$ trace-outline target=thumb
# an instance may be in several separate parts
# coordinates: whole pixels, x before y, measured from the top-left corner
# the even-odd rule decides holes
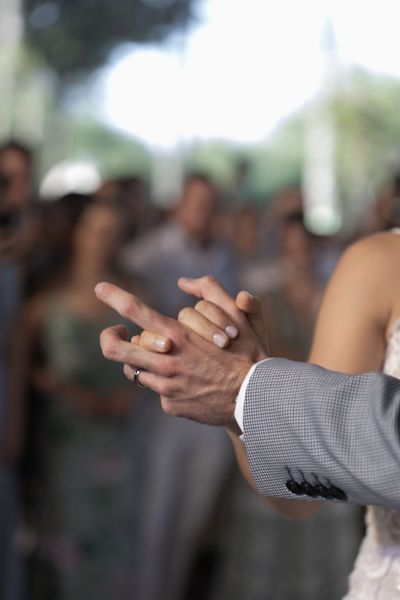
[[[236,305],[242,312],[246,314],[249,323],[256,334],[266,346],[269,352],[269,342],[267,332],[267,327],[263,311],[263,307],[261,299],[253,295],[246,291],[240,291],[236,298]]]

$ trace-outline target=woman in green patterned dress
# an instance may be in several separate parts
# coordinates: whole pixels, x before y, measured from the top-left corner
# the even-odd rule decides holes
[[[137,389],[126,385],[119,366],[103,360],[98,345],[99,333],[113,315],[96,301],[93,291],[95,281],[111,278],[122,283],[113,266],[119,245],[121,230],[121,216],[110,206],[92,204],[84,211],[75,229],[72,247],[72,258],[62,283],[36,298],[29,309],[28,318],[33,354],[36,358],[33,368],[33,377],[36,387],[44,398],[44,406],[41,435],[42,468],[37,515],[37,545],[31,589],[34,598],[58,600],[124,600],[135,597],[138,557],[137,543],[140,509],[143,453],[143,413]]]

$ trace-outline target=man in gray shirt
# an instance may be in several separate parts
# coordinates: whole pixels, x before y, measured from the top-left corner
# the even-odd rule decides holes
[[[150,488],[143,549],[143,597],[149,600],[162,597],[166,600],[175,600],[182,593],[200,535],[219,493],[232,458],[232,451],[224,432],[216,428],[186,420],[172,419],[155,405],[153,427],[148,434],[154,441],[147,469]],[[235,259],[231,246],[214,238],[212,228],[217,208],[216,193],[210,180],[201,174],[192,174],[186,178],[172,218],[164,224],[126,247],[122,255],[122,265],[126,271],[143,282],[150,293],[153,305],[164,314],[176,318],[180,310],[188,305],[188,296],[176,286],[176,280],[182,273],[195,278],[206,271],[221,280],[231,294],[237,291]],[[226,344],[222,338],[221,347]]]

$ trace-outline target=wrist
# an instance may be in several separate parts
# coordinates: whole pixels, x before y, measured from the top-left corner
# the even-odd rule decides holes
[[[225,426],[225,430],[226,429],[229,436],[232,440],[235,439],[241,439],[239,438],[243,435],[243,431],[240,428],[235,418],[233,417],[232,421]]]
[[[270,358],[266,352],[262,353],[260,352],[258,356],[259,360],[255,361],[251,364],[248,364],[244,375],[241,380],[241,384],[239,389],[235,398],[235,407],[234,416],[235,422],[238,427],[230,430],[237,434],[238,429],[240,431],[239,436],[240,438],[244,432],[244,407],[247,387],[250,380],[256,368],[259,363]]]

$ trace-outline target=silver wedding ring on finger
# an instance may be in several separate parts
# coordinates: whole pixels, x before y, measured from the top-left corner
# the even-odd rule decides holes
[[[133,381],[135,382],[137,386],[141,388],[145,388],[146,387],[142,385],[139,379],[141,372],[139,369],[136,369],[133,376]]]

